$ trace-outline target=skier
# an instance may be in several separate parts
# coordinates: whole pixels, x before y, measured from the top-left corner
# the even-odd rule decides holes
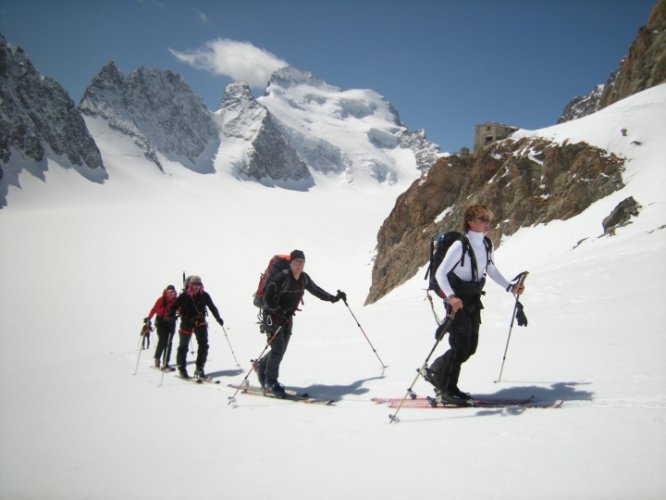
[[[434,361],[426,371],[426,379],[435,386],[439,399],[445,404],[467,405],[472,396],[458,388],[461,365],[475,353],[477,347],[482,307],[481,298],[486,273],[499,285],[518,296],[524,292],[523,284],[511,284],[500,272],[494,264],[492,246],[485,235],[489,232],[492,214],[486,206],[474,203],[465,210],[463,223],[464,235],[471,247],[471,255],[464,248],[462,239],[455,241],[449,248],[436,272],[436,279],[446,297],[445,302],[447,313],[454,312],[455,316],[448,330],[450,349]]]
[[[143,321],[149,323],[154,315],[156,316],[155,323],[158,339],[154,357],[154,367],[160,368],[162,358],[164,361],[163,370],[169,370],[168,366],[172,348],[172,341],[175,331],[175,319],[169,317],[168,313],[176,298],[177,294],[175,286],[170,284],[165,289],[162,294],[156,301],[148,316]]]
[[[308,274],[304,272],[305,258],[303,251],[299,250],[293,250],[290,255],[289,267],[271,277],[266,285],[264,298],[265,304],[262,313],[262,326],[267,334],[271,349],[267,354],[263,356],[257,365],[256,370],[262,388],[270,389],[275,396],[281,397],[285,396],[285,387],[278,382],[280,364],[286,351],[292,333],[293,317],[301,302],[305,290],[321,300],[335,303],[341,299],[346,300],[346,294],[340,290],[335,296],[327,292],[315,284]]]
[[[196,336],[198,347],[196,362],[195,377],[201,379],[205,378],[204,366],[206,362],[209,347],[208,342],[208,325],[206,318],[208,308],[220,326],[223,326],[224,322],[210,296],[205,290],[200,276],[193,275],[186,279],[186,288],[176,299],[169,310],[169,317],[174,318],[177,311],[180,311],[179,345],[177,351],[176,361],[179,374],[182,378],[189,378],[186,366],[187,353],[192,334]]]

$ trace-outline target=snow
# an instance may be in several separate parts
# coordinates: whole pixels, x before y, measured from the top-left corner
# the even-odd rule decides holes
[[[19,177],[21,188],[10,187],[7,206],[0,214],[0,498],[23,499],[257,499],[397,499],[442,497],[464,499],[657,499],[666,496],[666,388],[664,310],[666,232],[664,179],[666,84],[620,102],[590,117],[538,131],[518,132],[574,141],[584,139],[627,157],[626,186],[570,220],[525,228],[503,241],[495,260],[507,277],[529,269],[524,305],[530,326],[513,330],[501,383],[495,383],[506,344],[512,306],[511,295],[488,283],[479,350],[463,367],[461,387],[476,394],[565,400],[562,409],[513,409],[401,410],[399,424],[389,424],[390,408],[370,402],[373,396],[402,396],[434,342],[435,322],[424,293],[423,271],[373,306],[362,306],[368,290],[376,232],[407,182],[389,185],[349,184],[323,176],[308,194],[241,182],[222,172],[205,176],[168,164],[165,176],[127,141],[97,137],[110,177],[103,186],[50,162],[44,181],[25,172]],[[294,334],[282,367],[281,382],[317,395],[341,399],[331,408],[239,395],[236,406],[228,404],[229,384],[239,382],[264,345],[255,323],[251,294],[271,253],[305,250],[307,272],[327,291],[346,290],[349,304],[387,368],[383,368],[343,303],[324,303],[309,295],[295,321]],[[180,285],[182,271],[199,274],[225,320],[226,330],[244,372],[237,368],[220,327],[211,324],[208,372],[222,382],[200,386],[184,382],[150,368],[152,351],[137,351],[141,322],[166,284]],[[643,206],[640,216],[612,237],[602,237],[601,220],[629,194]],[[427,395],[430,386],[419,380],[414,390]]]

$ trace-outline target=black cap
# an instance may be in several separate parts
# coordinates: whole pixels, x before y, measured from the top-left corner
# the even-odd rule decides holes
[[[293,250],[290,254],[290,260],[301,259],[305,260],[305,256],[303,251],[299,250]]]

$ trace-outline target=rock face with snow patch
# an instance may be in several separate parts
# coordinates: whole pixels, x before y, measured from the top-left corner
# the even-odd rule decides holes
[[[158,152],[170,160],[179,162],[190,169],[202,173],[214,173],[213,159],[219,144],[219,135],[211,115],[199,97],[195,95],[180,76],[169,71],[139,68],[126,78],[111,61],[95,76],[86,90],[80,105],[81,111],[86,115],[104,118],[110,127],[129,135],[149,159],[162,169],[158,156]]]
[[[73,101],[59,83],[40,74],[34,67],[22,49],[13,47],[0,34],[0,206],[4,205],[9,184],[18,185],[18,172],[24,168],[41,177],[47,167],[45,159],[49,150],[62,160],[75,168],[83,175],[93,180],[100,181],[107,178],[100,153]],[[24,158],[12,158],[15,153]],[[9,165],[10,157],[14,160]]]
[[[399,196],[392,211],[379,230],[377,240],[377,252],[372,274],[372,284],[366,303],[373,303],[412,277],[429,259],[430,238],[437,233],[455,229],[460,231],[463,211],[469,203],[477,201],[493,207],[495,222],[489,235],[497,246],[502,235],[511,235],[520,228],[557,219],[567,219],[581,212],[595,201],[623,187],[621,175],[624,161],[605,151],[584,143],[560,145],[543,139],[527,137],[516,141],[509,139],[493,144],[474,156],[465,159],[455,156],[440,159],[427,174],[413,183],[407,191]]]
[[[571,100],[565,107],[561,115],[557,121],[558,124],[573,120],[592,114],[600,109],[600,99],[603,93],[605,85],[597,85],[591,93],[585,96],[578,96]]]
[[[306,165],[287,141],[282,125],[252,96],[249,85],[244,82],[234,82],[227,86],[218,112],[221,122],[222,143],[219,153],[231,164],[234,174],[241,178],[250,178],[269,185],[299,186],[305,190],[315,183]]]
[[[380,183],[395,183],[404,172],[411,172],[412,177],[428,170],[436,160],[442,156],[438,146],[428,141],[423,131],[412,132],[401,124],[397,110],[375,91],[358,89],[345,90],[329,84],[312,73],[288,66],[277,70],[272,76],[264,95],[256,99],[280,124],[286,141],[312,171],[336,175],[342,174],[350,181],[363,177],[368,177]],[[411,152],[414,166],[403,165],[405,151]]]

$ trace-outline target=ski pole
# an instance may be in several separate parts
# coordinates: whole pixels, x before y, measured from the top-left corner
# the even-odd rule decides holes
[[[500,382],[502,375],[507,355],[509,344],[514,323],[519,303],[519,296],[515,294],[515,302],[513,310],[512,317],[509,330],[506,344],[499,374],[498,379],[494,382],[496,383]],[[529,273],[526,271],[516,277],[517,281],[516,284],[521,285],[523,284],[526,278]]]
[[[443,323],[437,328],[436,341],[421,367],[417,370],[417,374],[412,383],[407,390],[405,395],[401,401],[393,414],[389,415],[390,423],[398,423],[399,421],[397,415],[407,398],[410,397],[415,398],[416,394],[413,392],[413,388],[421,375],[422,377],[429,360],[432,355],[443,338],[445,333],[454,317],[455,313],[452,313],[448,315]]]
[[[437,314],[435,310],[433,301],[429,290],[426,293],[428,301],[430,302],[430,304],[435,320],[438,326],[440,323],[440,319]]]
[[[241,366],[237,359],[231,344],[225,328],[222,325],[222,329],[227,342],[229,346],[230,350],[238,368]]]
[[[370,341],[367,335],[360,324],[358,320],[349,306],[345,298],[342,300],[349,311],[354,320],[356,321],[357,325],[363,334],[381,364],[383,369],[389,367],[383,363],[376,350]]]
[[[139,352],[137,359],[137,361],[133,375],[137,374],[142,350],[145,350],[143,349],[144,331],[145,333],[147,327],[150,328],[148,322],[144,322],[144,325],[141,330],[139,343],[137,347],[137,349]]]
[[[228,397],[229,401],[228,404],[235,403],[237,394],[239,393],[243,386],[249,383],[247,382],[250,375],[256,368],[261,359],[264,355],[266,351],[270,346],[273,340],[275,339],[282,329],[283,325],[280,325],[274,334],[270,338],[265,346],[257,358],[253,361],[250,369],[247,374],[242,381],[238,386],[236,390],[232,396]]]

